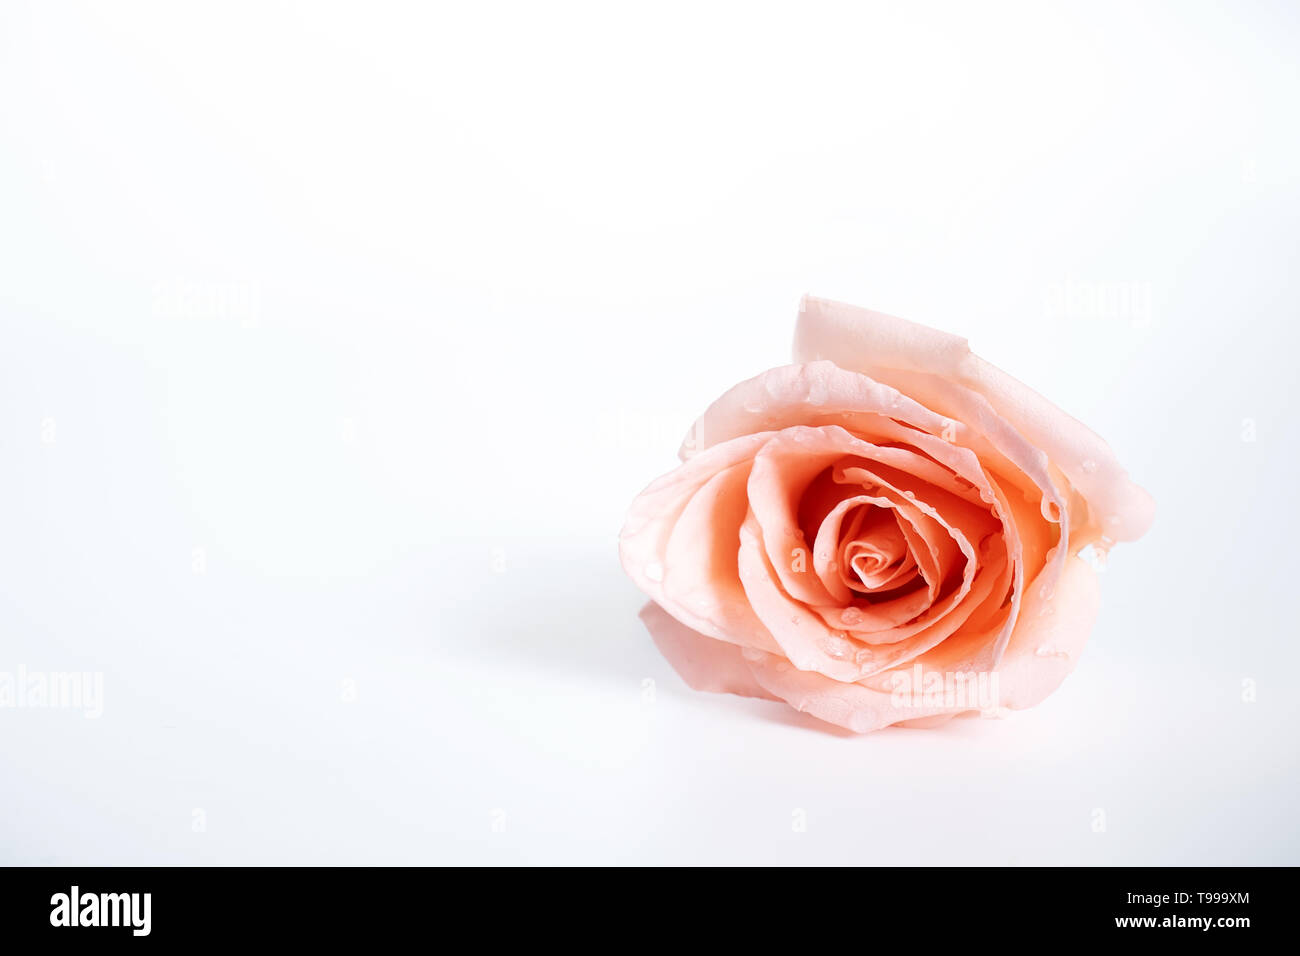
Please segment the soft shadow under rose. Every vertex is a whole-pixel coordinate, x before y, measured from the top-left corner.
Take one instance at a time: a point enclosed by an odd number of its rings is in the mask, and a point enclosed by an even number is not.
[[[1125,473],[1101,438],[1020,383],[970,353],[965,340],[893,317],[825,300],[804,298],[797,326],[793,365],[772,369],[727,391],[696,422],[680,451],[682,464],[647,487],[631,506],[619,543],[623,567],[652,601],[641,614],[659,649],[692,688],[779,700],[832,724],[863,733],[893,724],[929,725],[965,711],[1032,707],[1054,690],[1073,667],[1097,614],[1095,572],[1077,554],[1138,538],[1151,524],[1154,503]]]

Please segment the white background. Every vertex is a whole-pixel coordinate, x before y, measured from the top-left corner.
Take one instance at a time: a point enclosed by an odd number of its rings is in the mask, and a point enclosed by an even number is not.
[[[638,6],[6,3],[0,23],[0,671],[101,671],[104,711],[0,708],[0,861],[15,863],[1298,863],[1296,540],[1300,11],[1294,3]],[[1149,537],[1112,553],[1099,621],[1078,669],[1044,706],[1009,718],[842,737],[776,704],[690,692],[659,656],[634,615],[642,600],[616,562],[622,512],[644,484],[672,466],[678,441],[698,412],[732,383],[787,361],[797,302],[804,291],[887,311],[953,332],[1102,433],[1160,507]]]

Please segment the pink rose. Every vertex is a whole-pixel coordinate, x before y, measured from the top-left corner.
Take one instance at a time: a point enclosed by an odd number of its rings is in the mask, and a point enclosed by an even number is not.
[[[779,700],[835,725],[863,733],[893,724],[929,725],[963,712],[1033,707],[1055,689],[1076,663],[1097,611],[1095,571],[1077,554],[1089,546],[1102,555],[1114,542],[1136,540],[1153,521],[1153,501],[1126,474],[1100,437],[1029,389],[971,353],[965,340],[897,318],[826,300],[804,298],[796,330],[793,365],[772,369],[727,391],[693,426],[679,453],[683,463],[647,487],[631,506],[619,543],[623,567],[652,600],[641,614],[662,653],[692,688]]]

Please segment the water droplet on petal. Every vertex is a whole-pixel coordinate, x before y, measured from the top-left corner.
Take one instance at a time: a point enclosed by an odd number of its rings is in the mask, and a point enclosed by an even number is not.
[[[827,655],[837,660],[846,660],[851,656],[853,648],[850,642],[842,638],[834,637],[823,639],[820,645]]]
[[[1042,645],[1035,649],[1036,656],[1044,658],[1051,658],[1068,659],[1070,655],[1067,651],[1059,650],[1047,645]]]
[[[1097,572],[1102,572],[1106,570],[1108,559],[1109,545],[1104,537],[1101,541],[1088,545],[1079,552],[1078,556],[1088,564]]]
[[[855,607],[848,607],[843,612],[841,616],[844,624],[851,627],[860,624],[863,619],[862,611]]]
[[[1096,472],[1098,468],[1098,465],[1096,461],[1092,459],[1086,459],[1081,463],[1081,467],[1084,472],[1091,474]]]

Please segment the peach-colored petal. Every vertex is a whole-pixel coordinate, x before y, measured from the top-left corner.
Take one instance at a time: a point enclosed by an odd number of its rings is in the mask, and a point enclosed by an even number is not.
[[[739,530],[748,510],[745,490],[752,462],[744,461],[718,473],[694,493],[676,521],[664,550],[662,590],[664,604],[688,620],[703,622],[705,633],[717,639],[771,649],[774,645],[754,614],[740,584],[737,565],[737,545]]]
[[[949,421],[914,401],[892,387],[840,367],[829,361],[773,368],[728,390],[697,420],[679,452],[685,461],[712,447],[740,436],[800,425],[812,426],[842,424],[848,416],[856,416],[854,432],[869,432],[871,423],[897,419],[939,436]]]
[[[762,434],[745,436],[711,449],[650,484],[632,504],[620,536],[620,555],[624,569],[642,591],[691,628],[713,638],[770,649],[778,647],[751,611],[731,567],[728,552],[734,553],[735,543],[727,543],[725,524],[735,519],[734,500],[726,496],[733,483],[743,485],[756,451],[769,437]],[[683,520],[693,533],[679,536],[671,560],[668,553],[676,530]]]
[[[819,670],[837,680],[852,681],[860,675],[860,668],[853,658],[850,644],[842,633],[830,629],[820,617],[803,603],[790,597],[783,589],[762,539],[762,530],[752,513],[741,528],[738,560],[741,582],[756,614],[780,647],[779,654],[802,670]]]
[[[901,707],[899,701],[902,696],[889,687],[877,688],[858,683],[835,681],[820,673],[797,670],[778,656],[748,649],[743,653],[758,684],[793,707],[829,723],[860,733],[865,733],[891,725],[974,709],[979,707],[950,705],[943,702],[926,705],[923,697],[913,702],[911,694]]]
[[[756,681],[739,646],[711,639],[685,626],[654,602],[646,602],[639,615],[660,651],[686,683],[695,690],[777,700]]]
[[[1134,541],[1148,529],[1155,513],[1151,496],[1130,480],[1107,444],[1091,430],[1012,377],[971,353],[964,339],[885,314],[819,298],[805,297],[801,304],[794,345],[794,358],[798,363],[827,359],[840,366],[896,387],[928,407],[967,421],[966,409],[978,395],[1031,444],[1042,449],[1086,501],[1089,514],[1075,523],[1080,540],[1104,536],[1117,541]]]
[[[1014,710],[1033,707],[1055,690],[1076,665],[1097,616],[1100,597],[1096,573],[1079,557],[1070,557],[1059,577],[1052,578],[1048,569],[1033,582],[1027,591],[1020,616],[998,669],[1003,695],[1003,705]]]

